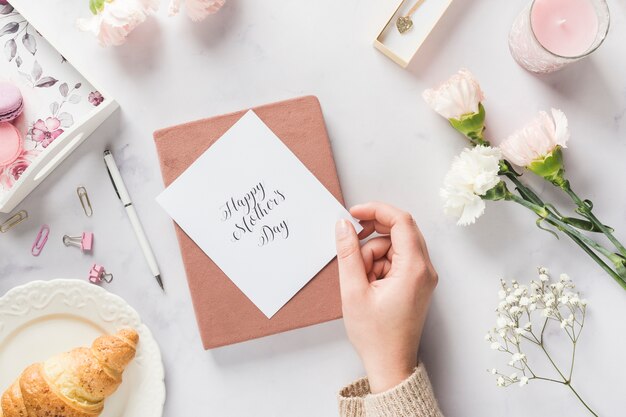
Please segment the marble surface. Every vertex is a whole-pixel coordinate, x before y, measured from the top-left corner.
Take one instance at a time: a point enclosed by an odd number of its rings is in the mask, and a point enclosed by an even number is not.
[[[339,321],[206,352],[202,350],[172,223],[154,200],[163,187],[151,134],[156,128],[305,94],[317,94],[322,104],[347,204],[379,199],[412,211],[424,233],[441,279],[430,310],[421,350],[444,414],[451,416],[587,415],[570,392],[561,386],[536,382],[524,388],[499,389],[485,370],[506,360],[489,349],[482,336],[493,323],[499,277],[531,279],[538,264],[570,273],[590,303],[587,326],[580,343],[574,383],[601,416],[622,416],[626,403],[622,387],[626,341],[621,317],[626,313],[626,294],[568,240],[559,241],[534,227],[534,218],[523,209],[504,203],[489,203],[484,217],[473,227],[460,228],[442,214],[438,191],[453,156],[465,146],[463,140],[423,103],[420,93],[464,65],[476,73],[486,93],[489,137],[500,138],[542,109],[559,106],[569,116],[573,136],[566,157],[569,173],[579,192],[595,201],[598,214],[626,240],[626,197],[621,184],[626,173],[623,162],[626,146],[626,5],[618,0],[610,0],[613,21],[608,40],[592,57],[551,76],[538,78],[519,68],[508,53],[507,34],[513,20],[526,1],[456,0],[406,71],[373,49],[371,42],[395,6],[394,1],[330,1],[230,0],[220,13],[200,24],[191,24],[185,16],[167,18],[167,5],[134,33],[124,47],[101,49],[91,37],[75,30],[75,19],[88,14],[87,0],[14,1],[32,13],[34,24],[47,32],[77,66],[116,97],[122,108],[19,206],[32,214],[29,221],[0,238],[0,293],[31,280],[61,277],[83,279],[92,261],[103,263],[116,277],[108,289],[122,296],[140,312],[161,346],[166,369],[168,396],[163,415],[270,416],[335,416],[338,387],[364,373]],[[167,294],[163,295],[151,278],[121,205],[113,192],[102,163],[102,149],[112,147],[162,268]],[[95,252],[88,256],[61,244],[62,234],[95,231]],[[51,240],[39,259],[30,256],[30,246],[41,223],[51,224]],[[74,191],[80,183],[88,188],[96,214],[90,220],[83,215]],[[529,178],[546,195],[561,203],[566,200],[541,183]]]

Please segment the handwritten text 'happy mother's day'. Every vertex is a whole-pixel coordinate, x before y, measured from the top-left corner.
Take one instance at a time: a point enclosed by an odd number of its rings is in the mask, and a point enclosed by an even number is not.
[[[274,241],[279,238],[287,239],[289,236],[289,228],[286,220],[282,220],[277,224],[272,225],[266,224],[262,224],[263,220],[277,207],[286,200],[285,195],[280,190],[275,190],[271,193],[267,195],[265,187],[261,181],[242,196],[234,197],[230,197],[220,208],[222,222],[234,219],[238,219],[234,224],[234,230],[232,231],[231,240],[235,242],[242,240],[246,235],[251,234],[258,229],[258,246],[264,246]]]

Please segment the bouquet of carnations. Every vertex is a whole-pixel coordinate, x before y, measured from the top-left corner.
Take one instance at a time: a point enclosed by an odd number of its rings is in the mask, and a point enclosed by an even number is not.
[[[579,197],[573,190],[565,173],[563,153],[570,136],[567,118],[561,110],[552,109],[550,113],[541,112],[533,121],[504,140],[499,147],[493,147],[485,137],[485,110],[483,106],[484,95],[478,83],[469,71],[461,70],[438,88],[424,91],[423,97],[434,110],[447,119],[453,127],[467,138],[472,146],[456,157],[445,179],[441,194],[446,212],[457,217],[459,225],[470,225],[485,212],[485,200],[500,201],[512,201],[529,209],[537,216],[536,225],[558,238],[558,232],[568,236],[617,282],[626,290],[626,249],[614,235],[614,230],[599,220],[593,210],[594,206],[590,200]],[[572,201],[575,214],[570,216],[564,215],[552,204],[539,197],[532,188],[520,180],[521,174],[515,170],[514,165],[521,167],[543,178],[568,195]],[[612,247],[607,247],[591,237],[589,233],[599,233],[605,235]]]

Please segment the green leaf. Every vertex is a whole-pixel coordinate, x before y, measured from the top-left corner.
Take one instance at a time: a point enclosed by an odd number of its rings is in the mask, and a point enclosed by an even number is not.
[[[602,233],[602,230],[596,225],[590,221],[583,219],[571,217],[562,217],[562,220],[566,223],[575,227],[581,230],[585,230],[586,231]],[[606,228],[611,231],[614,230],[610,227],[605,225]]]
[[[91,11],[94,15],[96,15],[101,11],[104,9],[104,4],[105,0],[90,0],[89,3],[89,7]]]
[[[563,217],[562,220],[564,222],[581,230],[589,231],[600,232],[595,226],[592,222],[583,219],[570,217]]]

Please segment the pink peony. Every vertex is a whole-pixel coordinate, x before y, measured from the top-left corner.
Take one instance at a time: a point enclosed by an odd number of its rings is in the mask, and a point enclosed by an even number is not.
[[[225,3],[225,0],[171,0],[169,11],[170,16],[178,14],[181,4],[184,3],[187,14],[192,21],[200,21],[206,18],[207,16],[218,12]]]
[[[567,118],[561,110],[551,109],[552,117],[544,111],[540,112],[536,118],[523,128],[514,133],[501,143],[500,148],[505,157],[518,166],[527,167],[532,163],[541,160],[551,155],[553,151],[559,147],[565,147],[570,136]]]
[[[89,19],[78,19],[77,24],[78,28],[84,31],[91,32],[98,38],[99,42],[102,46],[115,46],[123,44],[130,33],[139,25],[144,22],[149,14],[158,10],[159,0],[113,0],[109,1],[105,1],[101,10]]]
[[[6,189],[10,189],[16,181],[17,181],[30,165],[35,157],[38,156],[40,152],[36,150],[24,150],[16,160],[11,164],[0,169],[0,187],[4,187]]]
[[[31,137],[35,142],[40,142],[45,149],[49,145],[62,134],[64,130],[60,128],[61,124],[59,119],[52,117],[48,117],[45,122],[41,119],[37,120],[34,124],[29,133]]]

